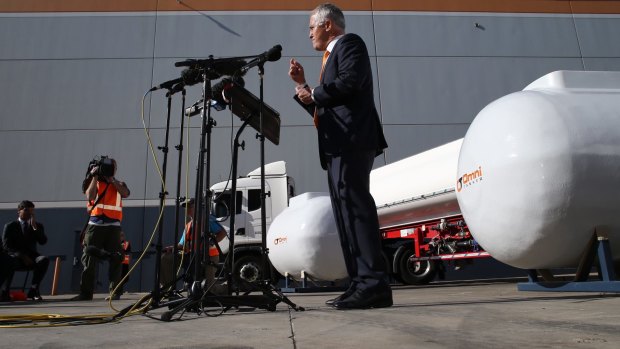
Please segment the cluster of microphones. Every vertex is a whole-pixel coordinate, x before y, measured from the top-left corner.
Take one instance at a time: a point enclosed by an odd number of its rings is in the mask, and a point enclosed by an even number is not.
[[[166,89],[169,95],[182,91],[186,86],[190,86],[204,82],[205,78],[212,80],[223,78],[213,85],[209,94],[209,106],[219,111],[225,109],[229,102],[226,96],[225,91],[233,85],[244,87],[245,83],[242,77],[252,68],[263,64],[268,61],[276,61],[280,59],[282,48],[279,44],[256,56],[249,62],[241,58],[197,59],[190,59],[174,63],[176,67],[187,67],[181,73],[181,77],[167,81],[151,88],[149,91],[153,91],[161,89]],[[185,114],[189,116],[193,116],[198,114],[202,111],[203,101],[200,100],[185,110]]]

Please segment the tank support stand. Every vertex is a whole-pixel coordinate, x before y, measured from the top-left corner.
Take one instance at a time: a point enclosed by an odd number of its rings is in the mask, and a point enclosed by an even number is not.
[[[595,231],[583,255],[573,280],[571,281],[539,281],[537,270],[528,270],[528,282],[518,284],[518,291],[535,291],[558,292],[599,292],[620,293],[620,281],[616,280],[612,255],[608,237],[604,234]],[[597,255],[598,255],[598,280],[588,280],[591,268]],[[541,275],[545,274],[550,275],[550,272],[545,270]]]

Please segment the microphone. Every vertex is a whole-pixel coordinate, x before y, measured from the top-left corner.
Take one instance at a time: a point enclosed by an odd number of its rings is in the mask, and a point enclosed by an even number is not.
[[[166,94],[167,98],[169,96],[171,96],[179,92],[184,90],[185,86],[186,85],[182,82],[179,83],[170,88]]]
[[[201,99],[197,101],[194,104],[184,110],[186,111],[184,112],[186,116],[191,117],[197,115],[201,112],[202,108],[203,100]]]
[[[174,65],[176,67],[183,67],[185,66],[189,67],[193,67],[199,64],[199,62],[200,62],[205,60],[188,59],[184,61],[175,62]]]
[[[185,61],[176,62],[174,65],[177,67],[181,67],[185,66],[190,67],[187,69],[195,69],[206,73],[207,77],[212,80],[217,79],[223,76],[231,75],[235,75],[239,73],[241,68],[245,66],[247,63],[244,59],[238,58],[220,58],[218,59],[203,59],[199,60],[193,59],[189,59]],[[244,72],[239,75],[246,74]]]
[[[178,92],[185,86],[191,86],[195,84],[199,83],[203,81],[202,76],[200,70],[196,69],[186,68],[181,73],[181,77],[167,81],[159,85],[153,87],[148,91],[150,92],[161,89],[166,89],[170,90],[174,89],[173,93]]]
[[[216,104],[224,105],[222,106],[227,106],[229,102],[224,96],[224,92],[228,89],[234,84],[239,85],[243,87],[245,83],[242,77],[233,77],[231,78],[224,78],[219,82],[213,86],[212,99],[218,103]]]
[[[209,102],[209,106],[214,109],[218,111],[224,110],[227,105],[228,105],[228,101],[224,98],[223,93],[232,83],[242,86],[246,85],[242,77],[235,77],[233,78],[224,78],[220,81],[212,86],[211,93],[211,98]],[[185,109],[185,115],[191,117],[200,114],[203,108],[203,100],[201,99],[195,103],[191,106]]]
[[[94,246],[90,245],[84,248],[84,253],[89,256],[97,258],[104,260],[108,260],[112,257],[117,257],[117,258],[121,257],[120,253],[112,253],[102,249],[100,249]]]
[[[201,114],[201,113],[203,109],[203,99],[200,99],[191,106],[185,109],[185,115],[189,117],[192,117]],[[212,99],[208,103],[209,106],[217,111],[221,111],[225,109],[226,105],[227,104],[221,104],[216,101]]]
[[[186,68],[181,73],[181,77],[183,82],[185,86],[191,86],[204,81],[200,70],[196,69]]]
[[[282,45],[275,45],[275,46],[259,55],[257,57],[241,68],[241,72],[245,74],[248,70],[263,63],[267,61],[278,61],[281,57]]]
[[[161,89],[169,89],[173,87],[174,85],[179,83],[183,81],[183,79],[181,78],[177,78],[165,82],[151,88],[149,91],[150,92]]]

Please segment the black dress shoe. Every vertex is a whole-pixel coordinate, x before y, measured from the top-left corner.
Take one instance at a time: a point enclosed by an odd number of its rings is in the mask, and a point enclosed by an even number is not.
[[[343,310],[350,309],[359,309],[380,308],[389,307],[393,305],[392,293],[389,287],[364,290],[357,290],[350,296],[340,301],[334,302],[333,306],[337,309]]]
[[[356,290],[356,289],[355,285],[352,285],[342,294],[332,299],[327,300],[325,303],[325,304],[330,306],[334,306],[334,303],[345,299],[353,294]]]
[[[43,299],[41,296],[38,288],[30,288],[27,294],[27,298],[37,301],[42,301]]]

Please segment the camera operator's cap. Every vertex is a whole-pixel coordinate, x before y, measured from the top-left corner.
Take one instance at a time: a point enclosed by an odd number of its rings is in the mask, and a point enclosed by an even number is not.
[[[181,205],[182,207],[186,207],[188,205],[193,205],[195,202],[194,198],[189,198],[191,199],[188,199],[181,203]]]

